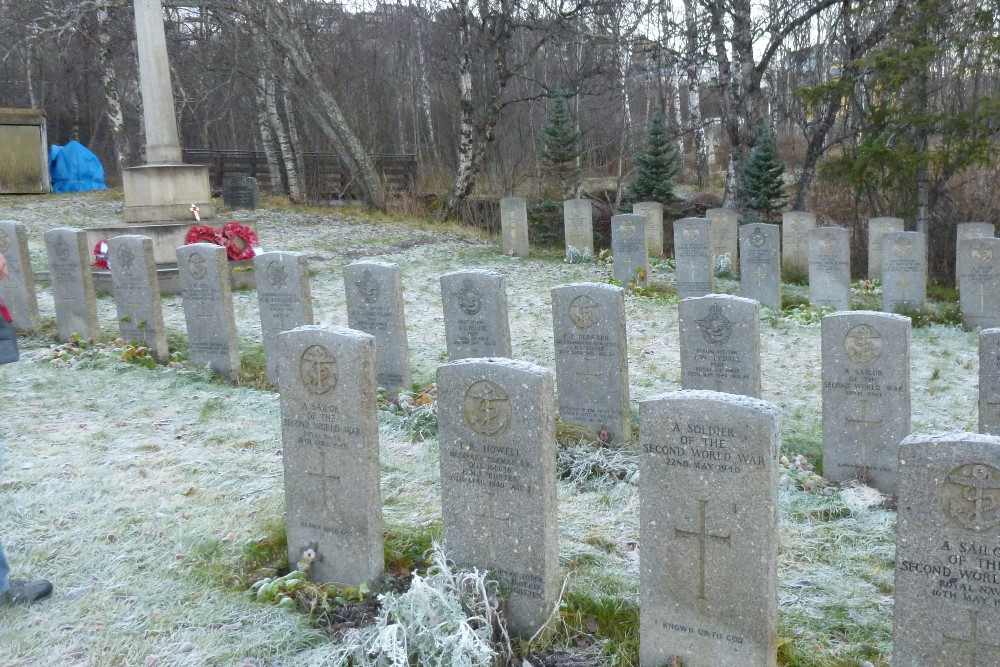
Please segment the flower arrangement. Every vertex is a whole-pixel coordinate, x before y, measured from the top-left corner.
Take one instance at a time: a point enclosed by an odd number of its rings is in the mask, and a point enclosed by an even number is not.
[[[234,221],[227,223],[221,231],[207,225],[194,225],[188,231],[185,237],[185,244],[191,244],[205,242],[226,247],[229,260],[240,261],[253,259],[259,252],[259,238],[252,228],[244,224]]]

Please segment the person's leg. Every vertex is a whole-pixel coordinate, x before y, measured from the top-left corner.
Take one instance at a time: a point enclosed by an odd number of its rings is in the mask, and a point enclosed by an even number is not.
[[[9,581],[8,577],[9,571],[9,566],[6,560],[2,545],[0,541],[0,598],[2,598],[9,586]],[[4,447],[4,440],[3,433],[0,431],[0,474],[2,476]]]
[[[13,579],[9,579],[9,566],[0,543],[0,606],[10,605],[29,604],[50,595],[53,589],[52,584],[45,580],[36,580],[32,581]],[[0,433],[0,471],[2,471],[3,459],[3,440],[2,433]]]

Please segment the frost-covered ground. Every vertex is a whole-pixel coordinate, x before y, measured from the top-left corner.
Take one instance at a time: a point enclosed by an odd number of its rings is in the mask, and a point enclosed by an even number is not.
[[[7,441],[6,467],[0,480],[0,535],[17,575],[49,577],[57,585],[53,600],[31,609],[0,610],[0,665],[218,665],[309,664],[322,656],[326,638],[297,613],[259,605],[206,581],[199,573],[206,556],[235,562],[242,547],[282,515],[279,407],[274,393],[212,382],[172,370],[112,367],[73,369],[29,362],[0,367],[0,398]],[[459,229],[385,221],[334,208],[302,212],[267,210],[235,213],[235,219],[256,219],[264,249],[300,250],[309,253],[315,314],[319,322],[346,326],[343,265],[365,255],[399,263],[403,271],[407,324],[415,381],[428,383],[446,356],[438,276],[465,267],[491,268],[506,275],[514,357],[553,367],[550,287],[567,282],[608,280],[609,267],[563,264],[552,251],[528,260],[503,257],[495,241]],[[887,665],[890,656],[893,512],[850,504],[840,496],[782,490],[781,609],[782,655],[796,665]],[[560,559],[575,589],[637,600],[638,488],[627,482],[576,485],[564,481],[559,488]],[[781,407],[784,453],[818,452],[820,433],[820,327],[777,317],[762,324],[763,397]],[[914,330],[911,365],[913,430],[928,431],[976,428],[977,336],[952,327]],[[416,527],[440,521],[436,441],[411,443],[393,420],[383,418],[381,432],[383,494],[387,526]],[[676,306],[661,299],[628,297],[627,306],[632,401],[680,388]],[[102,194],[0,198],[0,219],[16,219],[28,225],[33,266],[45,268],[43,232],[57,226],[97,226],[120,221],[121,200]],[[254,291],[234,296],[241,340],[248,349],[260,340]],[[166,297],[163,310],[169,330],[184,333],[180,297]],[[105,334],[115,335],[114,301],[101,296],[97,306]],[[38,288],[43,319],[55,317],[50,291]],[[654,272],[652,282],[669,282],[669,275]],[[27,345],[45,346],[38,336]]]

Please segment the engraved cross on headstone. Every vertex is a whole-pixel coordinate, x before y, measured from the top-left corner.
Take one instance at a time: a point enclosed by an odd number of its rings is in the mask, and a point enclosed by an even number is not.
[[[762,280],[766,273],[762,266],[758,266],[757,270],[752,274],[756,277],[757,281],[757,287],[760,288],[762,287]]]
[[[322,491],[324,507],[331,512],[339,514],[343,509],[340,497],[342,488],[340,476],[331,474],[328,470],[327,465],[327,454],[324,450],[320,449],[319,453],[320,461],[320,471],[308,470],[305,473],[313,480],[319,480]]]
[[[485,529],[488,542],[489,554],[491,561],[496,561],[496,539],[495,526],[497,521],[505,521],[509,526],[513,518],[510,512],[498,513],[496,508],[495,495],[493,492],[485,492],[486,499],[485,508],[481,507],[477,508],[473,516],[484,519],[482,528]]]
[[[869,425],[881,425],[883,420],[873,420],[868,417],[868,401],[863,399],[860,403],[860,418],[852,418],[849,416],[845,418],[845,422],[849,424],[856,424],[859,430],[859,442],[861,450],[860,456],[861,468],[860,472],[863,473],[867,468],[867,457],[868,429]]]
[[[596,385],[601,376],[598,372],[593,372],[575,371],[575,373],[577,380],[588,386]],[[589,364],[595,360],[585,358],[584,363]]]
[[[730,535],[716,535],[708,533],[706,526],[706,506],[708,501],[705,499],[699,499],[699,527],[697,531],[675,528],[675,535],[683,537],[693,537],[699,540],[699,599],[707,600],[705,593],[706,583],[706,548],[708,539],[719,540],[728,544],[730,543]]]
[[[964,666],[971,667],[987,667],[997,664],[996,660],[1000,655],[1000,645],[988,644],[978,639],[978,611],[968,610],[971,628],[969,638],[963,638],[943,636],[945,645],[956,644],[964,657],[972,659],[967,662],[959,663],[951,663],[958,667]],[[992,659],[986,660],[992,654]]]
[[[986,289],[986,285],[980,282],[979,289],[979,306],[978,315],[985,315],[986,313],[985,305]]]

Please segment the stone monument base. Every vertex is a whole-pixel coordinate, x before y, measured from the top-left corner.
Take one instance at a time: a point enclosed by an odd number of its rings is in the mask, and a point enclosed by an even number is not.
[[[100,241],[122,235],[130,234],[146,236],[152,239],[155,263],[159,266],[177,265],[176,249],[184,245],[187,232],[193,225],[202,224],[221,229],[226,221],[215,219],[196,221],[192,219],[181,222],[176,221],[147,224],[126,223],[85,229],[87,233],[87,241],[91,249]],[[257,232],[257,221],[240,220],[238,221]]]
[[[100,241],[122,235],[139,235],[148,237],[153,240],[154,259],[157,265],[177,264],[176,248],[184,245],[186,235],[191,226],[199,223],[193,219],[183,222],[165,222],[149,224],[119,224],[96,228],[87,228],[87,241],[91,249]],[[203,223],[213,226],[214,221],[210,220]]]
[[[209,174],[207,165],[165,164],[149,164],[123,170],[122,174],[125,200],[124,218],[127,223],[142,223],[184,220],[190,220],[195,224],[190,207],[194,204],[198,205],[201,218],[211,218],[214,214],[209,183]]]
[[[256,285],[253,260],[229,261],[230,282],[233,290],[242,290],[255,289]],[[157,266],[157,276],[161,296],[174,296],[182,294],[176,260],[172,266]],[[106,294],[110,296],[114,296],[114,290],[110,270],[91,269],[91,274],[94,281],[95,292],[99,295]],[[34,273],[36,281],[44,282],[51,281],[50,271],[39,271]]]

